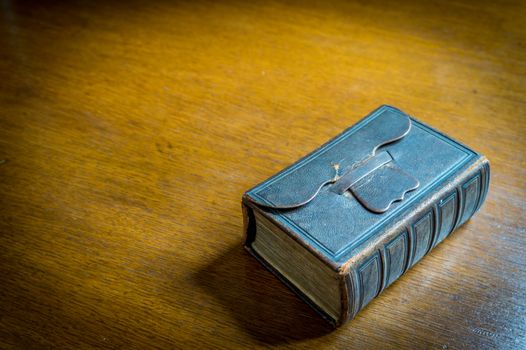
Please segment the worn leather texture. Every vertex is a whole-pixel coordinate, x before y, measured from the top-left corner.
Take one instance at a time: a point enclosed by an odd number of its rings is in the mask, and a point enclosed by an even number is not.
[[[352,318],[373,299],[474,214],[484,202],[489,187],[490,169],[486,158],[458,142],[391,106],[381,106],[358,123],[302,159],[245,193],[243,200],[247,249],[261,261],[256,252],[251,249],[251,243],[256,235],[253,210],[258,210],[323,262],[332,267],[339,276],[342,299],[340,319],[334,321],[318,307],[313,308],[335,325],[340,325]],[[295,286],[285,283],[312,306],[313,302]],[[263,263],[282,280],[286,279],[265,263]]]
[[[328,259],[336,264],[343,263],[349,258],[353,248],[376,233],[399,212],[416,203],[434,188],[448,181],[448,177],[479,156],[476,152],[440,133],[391,106],[381,106],[361,121],[300,161],[247,192],[246,197],[261,207],[268,215],[281,224],[289,227]],[[332,189],[346,173],[382,152],[388,152],[392,160],[364,176],[341,195]]]

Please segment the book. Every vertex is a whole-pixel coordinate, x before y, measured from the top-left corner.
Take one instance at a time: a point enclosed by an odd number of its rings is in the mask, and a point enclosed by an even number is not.
[[[244,218],[245,248],[267,268],[333,325],[339,326],[351,319],[370,302],[456,229],[466,222],[482,205],[488,191],[490,175],[489,161],[482,155],[396,108],[384,105],[310,154],[246,192],[242,199]]]

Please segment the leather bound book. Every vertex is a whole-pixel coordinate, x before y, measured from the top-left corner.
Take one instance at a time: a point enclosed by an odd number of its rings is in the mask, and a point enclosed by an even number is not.
[[[381,106],[359,122],[300,160],[245,193],[242,202],[244,215],[245,247],[267,268],[331,323],[338,326],[351,319],[370,302],[474,214],[485,200],[490,178],[489,163],[485,157],[438,131],[393,107]]]

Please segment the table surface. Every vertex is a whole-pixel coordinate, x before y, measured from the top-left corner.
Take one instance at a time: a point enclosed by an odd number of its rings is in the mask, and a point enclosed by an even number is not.
[[[8,0],[1,3],[0,36],[0,347],[13,348],[296,348],[503,348],[526,348],[526,25],[526,6],[510,1],[499,5],[491,1],[400,2],[250,1],[189,2],[137,1],[12,2]],[[381,104],[392,104],[485,154],[492,163],[491,188],[486,202],[479,213],[362,311],[356,319],[335,331],[242,249],[242,218],[240,200],[242,193],[348,127]]]

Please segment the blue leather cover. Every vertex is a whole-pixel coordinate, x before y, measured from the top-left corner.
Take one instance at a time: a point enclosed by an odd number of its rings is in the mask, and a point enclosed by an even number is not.
[[[333,267],[340,266],[352,257],[359,245],[378,234],[404,212],[412,210],[424,199],[439,188],[446,185],[450,178],[480,157],[477,153],[397,109],[390,106],[382,106],[362,120],[312,153],[247,192],[244,197],[275,222],[294,234],[295,238],[302,241]],[[421,252],[415,247],[415,255],[425,255],[431,242]],[[443,239],[448,233],[438,232],[435,241]],[[479,206],[482,201],[477,201],[473,206]],[[414,232],[418,235],[418,225]],[[451,231],[456,224],[452,222]],[[444,207],[446,214],[449,207]]]

